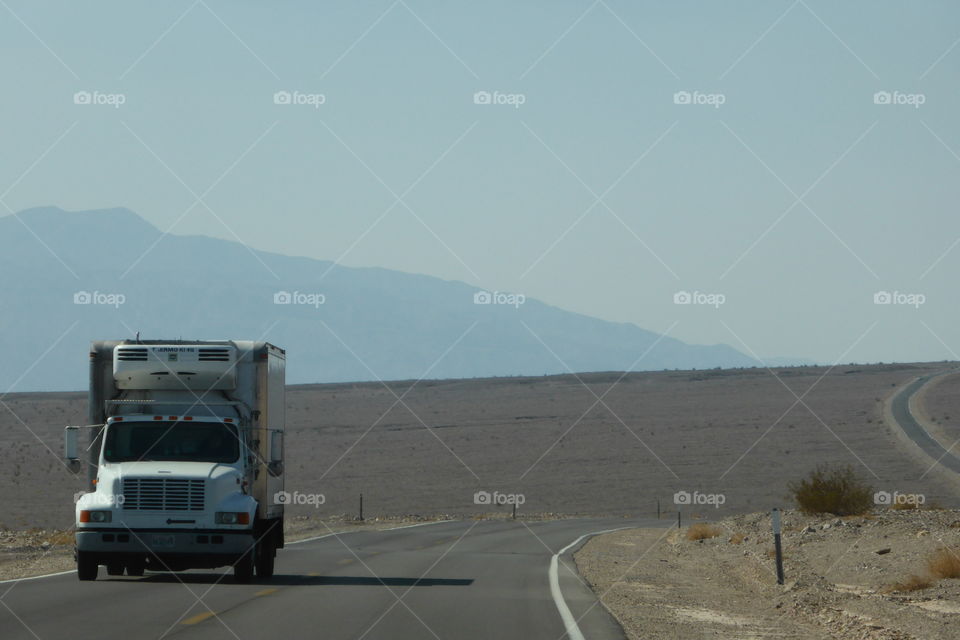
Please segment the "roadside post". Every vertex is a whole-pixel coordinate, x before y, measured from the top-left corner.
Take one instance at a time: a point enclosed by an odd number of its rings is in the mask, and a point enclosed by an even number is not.
[[[784,584],[784,577],[782,557],[781,530],[781,514],[779,508],[772,508],[772,526],[774,538],[777,578],[777,582],[780,586]]]

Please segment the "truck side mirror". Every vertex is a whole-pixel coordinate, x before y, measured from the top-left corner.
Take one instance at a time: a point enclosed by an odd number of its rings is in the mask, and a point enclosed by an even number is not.
[[[270,462],[282,462],[283,458],[283,433],[280,431],[274,431],[271,433],[270,446]]]
[[[68,468],[75,473],[79,472],[81,465],[78,452],[78,441],[79,427],[73,426],[65,426],[65,452],[64,456],[67,462]]]
[[[270,434],[270,459],[268,469],[272,475],[277,476],[283,473],[283,431],[272,431]]]

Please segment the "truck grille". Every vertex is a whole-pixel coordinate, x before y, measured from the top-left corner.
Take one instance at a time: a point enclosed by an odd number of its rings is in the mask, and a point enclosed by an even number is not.
[[[205,480],[199,479],[152,478],[123,478],[123,510],[158,511],[199,511],[204,509]]]

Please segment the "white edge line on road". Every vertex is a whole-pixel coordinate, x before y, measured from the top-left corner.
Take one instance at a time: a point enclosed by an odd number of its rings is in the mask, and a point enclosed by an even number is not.
[[[0,580],[0,584],[10,583],[23,581],[34,580],[70,574],[77,571],[74,569],[50,574],[46,574],[37,576],[30,576],[28,577]]]
[[[19,578],[0,580],[0,584],[4,584],[9,583],[47,578],[65,575],[75,573],[75,569],[55,573]],[[336,535],[340,535],[363,532],[363,530],[348,531],[331,533],[311,538],[286,543],[286,546],[314,541]],[[444,520],[439,521],[420,523],[395,527],[387,529],[371,530],[366,531],[392,531],[401,529],[452,522],[455,520]]]
[[[578,544],[586,538],[607,533],[628,529],[633,527],[621,527],[613,529],[603,530],[584,534],[552,556],[548,573],[551,594],[565,627],[567,637],[571,640],[585,640],[576,620],[565,602],[560,588],[558,567],[559,557]]]

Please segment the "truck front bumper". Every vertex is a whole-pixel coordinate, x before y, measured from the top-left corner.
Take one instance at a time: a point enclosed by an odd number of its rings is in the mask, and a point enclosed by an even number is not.
[[[228,563],[239,557],[253,545],[254,539],[252,530],[172,530],[104,529],[78,530],[76,534],[77,550],[99,558],[115,558],[119,556],[143,556],[161,559],[166,558],[181,560],[185,558],[215,557]]]

